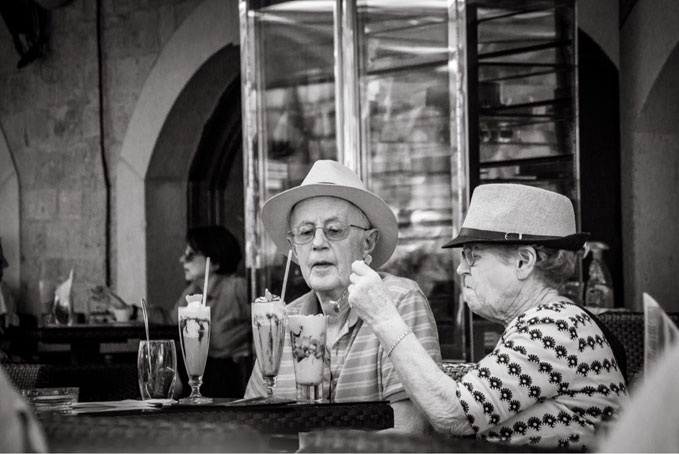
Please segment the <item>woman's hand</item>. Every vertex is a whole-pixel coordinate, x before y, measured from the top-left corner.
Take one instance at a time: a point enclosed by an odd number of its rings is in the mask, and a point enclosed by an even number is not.
[[[352,273],[350,276],[350,284],[348,288],[349,293],[348,300],[351,307],[356,310],[360,318],[364,320],[373,330],[377,324],[388,322],[396,317],[401,318],[394,304],[390,294],[386,286],[378,274],[364,262],[359,260],[352,263]]]

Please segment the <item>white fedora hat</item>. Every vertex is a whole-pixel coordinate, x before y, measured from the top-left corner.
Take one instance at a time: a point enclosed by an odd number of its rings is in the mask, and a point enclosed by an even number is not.
[[[267,231],[280,251],[286,251],[290,248],[287,239],[289,228],[290,213],[295,205],[304,200],[315,197],[327,196],[343,199],[357,206],[367,217],[371,226],[380,232],[378,241],[371,255],[373,259],[370,266],[376,269],[385,263],[392,255],[398,240],[398,225],[396,217],[392,211],[382,199],[368,190],[360,178],[351,170],[345,166],[333,160],[318,160],[314,164],[300,186],[294,187],[274,196],[266,201],[262,209],[262,221]]]
[[[538,244],[557,249],[576,250],[582,248],[590,233],[577,233],[573,205],[567,197],[558,193],[530,186],[517,184],[487,184],[479,186],[474,190],[468,211],[458,236],[443,246],[443,248],[459,247],[467,243],[476,242],[518,244]]]

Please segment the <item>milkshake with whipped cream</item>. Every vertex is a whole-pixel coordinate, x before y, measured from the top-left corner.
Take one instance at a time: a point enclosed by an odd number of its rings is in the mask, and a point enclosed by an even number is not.
[[[289,328],[295,377],[297,388],[297,403],[311,403],[323,400],[322,392],[323,370],[327,352],[326,347],[327,325],[328,316],[321,314],[316,315],[296,315],[288,317],[288,330]]]
[[[267,387],[268,397],[272,396],[281,361],[285,336],[285,303],[277,296],[266,290],[264,297],[257,297],[251,307],[253,336],[255,350],[260,371]]]
[[[201,396],[199,389],[202,384],[202,379],[209,350],[210,328],[211,320],[210,307],[201,304],[202,295],[190,295],[186,297],[188,305],[178,308],[178,319],[182,352],[192,391],[189,397],[179,402],[195,404],[212,402],[212,399]]]

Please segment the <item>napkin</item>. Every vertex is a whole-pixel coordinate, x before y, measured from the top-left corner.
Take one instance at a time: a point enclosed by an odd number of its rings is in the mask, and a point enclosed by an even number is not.
[[[71,290],[73,278],[73,269],[71,269],[69,274],[69,278],[58,286],[55,292],[55,295],[59,302],[64,305],[70,305],[71,295]]]
[[[73,413],[92,413],[116,411],[139,410],[157,409],[166,406],[172,405],[177,403],[177,401],[172,399],[154,399],[142,400],[126,399],[128,400],[114,401],[86,402],[81,402],[73,404]]]

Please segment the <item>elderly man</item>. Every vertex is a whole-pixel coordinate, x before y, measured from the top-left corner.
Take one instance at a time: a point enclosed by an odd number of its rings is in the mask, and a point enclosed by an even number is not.
[[[286,309],[288,315],[324,313],[328,316],[327,348],[331,358],[325,368],[323,394],[334,402],[388,399],[394,410],[395,429],[410,432],[423,431],[427,422],[409,399],[389,358],[390,349],[382,347],[372,331],[348,305],[347,296],[352,262],[360,260],[376,269],[387,261],[395,249],[398,236],[396,218],[384,201],[367,189],[355,173],[337,162],[325,160],[316,162],[301,185],[274,196],[263,206],[262,219],[265,227],[280,250],[291,250],[311,291],[289,304]],[[396,309],[434,362],[440,365],[441,357],[435,320],[425,296],[415,282],[385,273],[379,273]],[[286,335],[283,357],[274,394],[279,397],[295,399],[296,389],[289,335]],[[267,392],[256,364],[244,397],[265,396]]]

